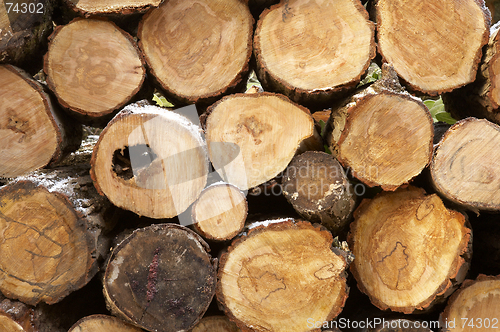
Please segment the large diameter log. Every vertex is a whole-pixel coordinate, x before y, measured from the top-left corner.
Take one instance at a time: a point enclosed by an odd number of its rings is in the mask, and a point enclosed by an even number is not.
[[[266,90],[280,92],[299,103],[326,102],[332,99],[338,91],[348,88],[353,88],[360,80],[375,55],[374,26],[368,19],[368,14],[359,0],[341,0],[334,3],[303,0],[284,1],[267,9],[262,13],[258,22],[254,40],[254,51],[257,62],[257,72],[260,81]]]
[[[377,0],[375,6],[378,44],[379,50],[385,62],[391,63],[400,77],[414,89],[429,94],[439,94],[465,85],[474,81],[476,77],[476,73],[482,54],[482,48],[488,41],[490,22],[490,15],[483,1],[471,0],[464,1],[446,0],[437,2],[432,0],[418,1],[394,0]]]
[[[345,168],[349,169],[355,177],[370,186],[380,186],[385,190],[393,190],[406,183],[419,174],[430,163],[433,146],[433,121],[427,108],[420,100],[401,90],[397,77],[392,69],[388,66],[384,65],[381,79],[372,85],[355,94],[333,109],[328,123],[329,129],[326,135],[326,139],[333,154]]]
[[[307,222],[293,223],[291,219],[252,228],[246,235],[236,240],[222,256],[218,277],[217,297],[230,319],[236,322],[242,331],[270,331],[279,332],[320,331],[320,329],[309,326],[311,321],[328,321],[333,319],[341,312],[348,293],[345,270],[348,264],[341,249],[332,249],[333,235],[318,225],[314,226]]]
[[[58,27],[50,37],[49,50],[45,57],[44,70],[47,75],[47,84],[57,97],[60,104],[69,109],[78,120],[93,125],[103,125],[112,115],[117,110],[128,102],[140,89],[145,77],[145,70],[143,61],[138,48],[132,37],[111,22],[94,19],[83,19],[77,18],[67,25]]]
[[[174,217],[185,211],[198,197],[207,182],[208,162],[204,141],[201,135],[201,129],[186,118],[174,112],[154,106],[134,104],[126,107],[111,120],[101,134],[93,152],[91,175],[99,193],[106,195],[111,202],[117,206],[131,211],[139,215],[154,218],[169,218]]]
[[[81,319],[72,326],[67,332],[103,332],[107,331],[112,332],[142,332],[143,330],[128,323],[116,317],[105,315],[91,315]]]
[[[440,318],[441,327],[443,331],[451,332],[472,331],[487,331],[498,330],[500,327],[499,316],[498,318],[500,295],[499,291],[500,285],[500,276],[492,276],[480,275],[474,280],[466,280],[460,289],[451,296],[445,309]]]
[[[30,77],[27,73],[16,67],[8,65],[0,65],[0,98],[1,102],[0,107],[0,154],[3,158],[0,162],[0,177],[16,177],[57,162],[64,158],[69,153],[77,149],[80,144],[82,133],[82,129],[80,125],[71,122],[66,115],[56,109],[49,96],[44,91],[43,86]]]
[[[215,293],[216,281],[217,261],[208,254],[209,248],[202,238],[192,231],[176,224],[158,224],[137,230],[124,240],[113,250],[104,275],[104,295],[112,313],[128,320],[146,330],[154,332],[169,332],[186,331],[192,328],[206,311]]]
[[[224,98],[209,108],[206,123],[206,137],[211,161],[217,171],[224,181],[235,185],[243,190],[257,186],[273,178],[280,172],[284,170],[299,148],[300,143],[314,134],[314,122],[307,109],[293,103],[284,96],[268,93],[257,93],[255,94],[235,94]]]
[[[146,14],[139,26],[138,36],[140,40],[139,44],[152,73],[169,96],[180,103],[193,103],[203,100],[215,101],[217,97],[235,90],[248,71],[248,64],[252,49],[253,19],[246,3],[239,0],[174,0],[168,1]]]
[[[349,245],[355,256],[351,269],[361,291],[369,296],[372,303],[380,309],[407,313],[411,313],[428,308],[450,295],[464,279],[469,266],[471,250],[471,231],[466,225],[466,218],[461,213],[447,209],[436,194],[426,196],[423,190],[412,186],[392,192],[382,192],[370,200],[364,200],[355,212],[348,239]]]
[[[473,210],[487,210],[498,211],[500,207],[500,194],[498,172],[498,145],[500,141],[500,127],[484,119],[467,118],[453,125],[444,135],[437,147],[430,167],[433,185],[440,194],[454,202]]]
[[[86,17],[101,15],[127,15],[135,13],[142,13],[153,7],[158,6],[163,0],[106,0],[97,1],[91,0],[64,0],[66,4],[70,6],[73,10]]]
[[[283,193],[288,201],[301,216],[312,222],[317,222],[322,224],[331,231],[337,233],[345,228],[351,220],[356,201],[353,187],[346,175],[342,167],[337,160],[327,153],[316,151],[308,151],[293,158],[286,170],[282,182]]]

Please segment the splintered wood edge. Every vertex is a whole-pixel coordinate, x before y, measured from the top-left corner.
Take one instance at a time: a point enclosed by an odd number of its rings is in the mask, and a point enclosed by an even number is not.
[[[143,51],[143,43],[141,38],[137,43],[141,54],[148,66],[149,72],[151,72],[154,81],[158,83],[162,88],[167,96],[183,104],[193,104],[203,102],[214,102],[218,96],[226,95],[237,89],[239,85],[243,83],[244,79],[250,70],[250,62],[253,51],[253,28],[255,21],[252,15],[250,14],[251,18],[249,26],[250,26],[250,33],[247,44],[247,52],[245,64],[229,84],[228,84],[223,88],[217,91],[203,95],[195,97],[183,95],[176,91],[174,91],[165,85],[161,80],[157,78],[157,74],[153,67],[149,65],[150,60],[149,60],[147,55]],[[151,14],[152,16],[153,10],[149,10],[143,17],[139,23],[137,35],[139,37],[142,33],[144,23]],[[247,4],[249,0],[240,0]],[[162,0],[162,5],[168,1]]]
[[[64,0],[67,5],[75,12],[87,18],[95,16],[104,15],[114,16],[115,15],[128,15],[136,13],[143,13],[152,8],[159,6],[164,0],[144,1],[142,0],[143,4],[137,5],[133,5],[131,1],[129,5],[122,6],[118,6],[114,9],[112,5],[106,8],[95,8],[98,10],[90,11],[82,7],[79,3],[84,1]]]
[[[219,261],[219,267],[217,275],[218,280],[215,294],[219,303],[222,304],[222,309],[226,316],[240,328],[242,332],[253,332],[254,330],[247,327],[245,323],[239,320],[226,305],[225,297],[222,291],[222,285],[221,281],[224,267],[226,264],[230,254],[236,247],[246,241],[246,239],[267,231],[276,231],[294,229],[314,230],[330,243],[330,250],[345,262],[345,270],[338,276],[344,281],[342,297],[338,299],[341,305],[331,311],[325,321],[332,320],[341,313],[348,297],[349,287],[347,284],[347,271],[349,264],[344,251],[335,248],[331,245],[333,242],[333,236],[325,227],[319,224],[312,224],[307,221],[296,221],[292,218],[286,218],[273,221],[256,223],[255,227],[247,228],[247,232],[234,239],[231,244],[221,255]],[[313,329],[309,331],[319,332],[321,329]]]
[[[329,96],[337,92],[348,90],[356,86],[368,68],[372,59],[374,59],[376,55],[375,36],[375,24],[369,20],[369,15],[364,7],[360,2],[354,1],[353,4],[358,10],[360,14],[366,18],[366,22],[369,26],[372,32],[370,50],[367,61],[363,69],[358,76],[352,79],[351,82],[327,89],[320,89],[308,90],[292,86],[279,77],[273,74],[268,68],[263,58],[259,47],[260,41],[259,31],[261,30],[264,19],[271,11],[276,10],[283,6],[285,3],[277,3],[266,9],[261,13],[256,26],[253,43],[253,51],[256,61],[261,64],[258,68],[260,78],[264,81],[269,81],[273,82],[273,89],[277,90],[281,93],[294,100],[293,95],[307,95],[313,98],[316,96]]]
[[[424,301],[411,307],[397,307],[397,310],[393,307],[387,305],[371,294],[361,281],[356,283],[359,290],[370,298],[371,303],[381,310],[390,310],[409,314],[421,312],[425,312],[432,304],[448,297],[458,286],[464,279],[470,265],[472,246],[472,229],[465,215],[454,210],[451,210],[444,206],[447,211],[451,211],[458,215],[461,215],[464,221],[463,226],[465,232],[464,237],[468,238],[467,241],[461,241],[461,244],[457,251],[457,255],[451,265],[448,275],[438,287],[436,291]],[[360,214],[364,214],[369,209],[372,202],[375,198],[394,194],[395,193],[386,191],[378,194],[372,199],[363,199],[360,204],[354,212],[354,220],[350,225],[350,229],[347,240],[352,251],[354,244],[354,237],[355,223]],[[355,262],[349,266],[351,272],[357,281],[359,280],[360,276],[357,270]],[[425,189],[414,187],[406,187],[405,191],[413,190],[418,193],[427,197],[432,195],[425,195]]]
[[[109,23],[115,28],[115,30],[121,33],[123,37],[127,39],[132,47],[134,48],[141,63],[143,72],[141,81],[139,83],[136,89],[133,90],[128,97],[114,107],[109,109],[105,112],[90,112],[70,105],[63,99],[60,96],[53,81],[48,73],[49,63],[49,51],[46,52],[43,59],[43,70],[46,75],[46,84],[56,97],[59,104],[63,107],[79,114],[93,118],[100,118],[108,116],[124,106],[138,93],[143,85],[146,78],[146,63],[143,55],[139,48],[137,43],[131,35],[119,27],[114,22],[102,17],[95,17],[91,20],[97,20]],[[82,20],[86,20],[85,18],[77,17],[67,24],[57,26],[48,38],[49,44],[51,43],[63,28],[72,23]]]

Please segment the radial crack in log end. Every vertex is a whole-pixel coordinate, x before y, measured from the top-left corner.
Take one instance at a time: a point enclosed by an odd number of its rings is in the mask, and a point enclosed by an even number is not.
[[[221,258],[217,296],[227,315],[244,331],[273,331],[277,332],[320,331],[311,327],[306,323],[312,319],[316,321],[328,321],[337,316],[341,311],[348,292],[345,270],[348,264],[342,255],[334,253],[331,248],[333,240],[330,233],[318,225],[314,226],[307,222],[293,223],[290,219],[252,228],[246,235],[233,241],[232,245]]]
[[[387,309],[405,313],[410,313],[427,308],[448,296],[462,282],[469,265],[471,245],[471,231],[468,227],[465,216],[458,212],[447,209],[436,194],[426,196],[423,190],[411,186],[404,189],[399,189],[394,192],[383,192],[371,200],[364,200],[355,213],[348,240],[355,258],[350,268],[358,283],[360,290],[368,295],[373,304],[383,310]]]

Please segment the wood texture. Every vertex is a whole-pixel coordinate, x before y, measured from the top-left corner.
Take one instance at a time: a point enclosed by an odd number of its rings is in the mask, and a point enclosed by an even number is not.
[[[250,59],[253,25],[253,19],[245,2],[237,0],[173,0],[164,2],[162,5],[146,14],[140,24],[138,34],[140,46],[153,75],[171,99],[180,103],[213,102],[222,95],[235,91],[238,84],[242,82],[248,71],[248,63]]]
[[[236,94],[224,98],[209,108],[206,123],[206,136],[211,162],[223,180],[234,185],[243,190],[257,186],[273,178],[280,172],[284,170],[299,148],[300,143],[314,134],[314,122],[307,109],[293,103],[284,96],[268,93],[257,93],[253,94]]]
[[[112,316],[102,315],[91,315],[93,316],[88,316],[81,319],[72,326],[67,332],[108,332],[140,332],[144,330],[127,323],[120,319]]]
[[[163,0],[106,0],[95,1],[91,0],[64,0],[66,4],[70,6],[73,10],[86,17],[101,15],[129,15],[135,13],[142,13],[153,7],[158,6]]]
[[[204,318],[189,332],[239,332],[241,331],[236,324],[232,322],[225,316],[209,316]]]
[[[111,312],[128,320],[146,330],[157,332],[169,332],[186,331],[192,328],[206,311],[215,293],[217,261],[208,254],[209,247],[195,232],[176,224],[158,224],[137,230],[124,240],[113,250],[104,275],[104,294]]]
[[[91,162],[92,166],[91,175],[98,192],[105,195],[114,205],[131,211],[139,215],[154,218],[172,218],[185,211],[198,197],[207,182],[208,163],[204,140],[201,135],[201,129],[186,118],[169,110],[149,105],[134,104],[126,107],[111,121],[103,131],[95,147]]]
[[[364,200],[355,212],[348,239],[349,245],[355,257],[351,270],[361,291],[369,296],[372,303],[382,310],[388,309],[409,314],[429,307],[450,295],[464,279],[469,266],[471,250],[471,231],[466,225],[466,217],[460,213],[446,208],[436,194],[425,195],[423,190],[413,187],[408,187],[394,192],[382,192],[370,200]]]
[[[230,319],[236,322],[242,331],[272,331],[276,332],[315,331],[321,330],[308,327],[307,320],[326,321],[334,319],[341,311],[348,294],[345,270],[348,265],[344,252],[339,249],[332,249],[333,238],[328,231],[305,222],[293,223],[290,219],[280,222],[252,228],[247,235],[235,240],[226,253],[222,255],[218,276],[219,280],[217,291],[217,297]]]
[[[500,127],[484,119],[468,118],[453,125],[445,134],[437,146],[430,168],[433,184],[439,193],[454,202],[473,210],[491,210],[496,211],[500,209],[500,191],[498,187],[497,169],[498,165],[498,150]]]
[[[476,72],[482,55],[482,48],[488,41],[490,22],[490,15],[483,1],[472,0],[462,1],[446,0],[438,2],[431,0],[409,2],[404,0],[376,0],[375,5],[378,45],[379,51],[385,62],[391,63],[400,77],[414,89],[429,94],[435,95],[458,88],[474,81],[476,76]]]
[[[49,50],[45,57],[44,70],[47,75],[47,84],[57,97],[60,104],[72,111],[79,121],[94,125],[101,125],[110,119],[112,113],[127,103],[140,89],[145,77],[144,63],[137,46],[132,37],[112,23],[104,20],[77,18],[68,24],[57,28],[50,38]]]
[[[347,88],[353,88],[360,80],[375,55],[374,26],[368,19],[368,14],[359,1],[342,0],[335,3],[304,0],[288,0],[273,6],[262,13],[259,19],[254,39],[254,52],[257,63],[257,74],[266,91],[274,91],[282,93],[294,101],[301,103],[324,103],[332,99],[338,91]]]

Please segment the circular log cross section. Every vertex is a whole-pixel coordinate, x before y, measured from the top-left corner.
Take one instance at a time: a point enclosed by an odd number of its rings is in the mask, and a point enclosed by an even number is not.
[[[195,232],[176,224],[159,224],[136,230],[113,250],[104,275],[104,295],[113,314],[120,316],[149,331],[159,332],[189,331],[205,313],[215,293],[217,277],[217,261],[208,254],[209,247]]]
[[[254,51],[258,65],[257,72],[262,83],[273,91],[281,92],[296,102],[322,94],[328,98],[335,92],[347,87],[354,87],[359,81],[375,55],[374,24],[368,20],[368,14],[358,0],[339,0],[334,3],[329,1],[291,0],[282,2],[261,13],[254,39]]]
[[[483,119],[467,118],[453,125],[445,134],[438,145],[430,168],[433,184],[440,193],[450,200],[474,210],[480,209],[496,211],[500,210],[500,197],[499,156],[498,147],[500,143],[500,126]]]
[[[22,326],[15,321],[8,315],[0,312],[0,331],[3,332],[27,332]]]
[[[139,328],[125,322],[123,320],[113,316],[103,315],[91,315],[81,319],[72,326],[67,332],[143,332],[143,330]]]
[[[246,190],[259,185],[273,178],[280,172],[284,170],[295,154],[301,142],[307,138],[312,136],[314,132],[314,122],[307,109],[293,103],[287,98],[280,95],[268,93],[257,93],[255,94],[235,94],[224,98],[209,108],[206,124],[206,136],[210,158],[214,167],[223,180],[236,186],[242,190]]]
[[[464,278],[469,266],[471,231],[467,228],[465,216],[453,210],[448,210],[436,194],[425,196],[423,190],[412,187],[392,192],[382,192],[370,200],[363,201],[354,214],[354,218],[348,240],[355,259],[351,266],[351,270],[357,281],[359,289],[370,297],[371,302],[382,310],[388,309],[409,314],[430,306],[443,297],[449,296]]]
[[[392,64],[398,75],[408,83],[413,89],[430,94],[439,94],[465,85],[474,81],[476,77],[476,73],[482,54],[482,47],[488,42],[490,19],[489,14],[483,1],[471,0],[462,1],[448,0],[439,1],[429,0],[416,1],[398,0],[378,0],[375,5],[377,26],[377,33],[379,50],[385,61]]]
[[[208,159],[204,141],[201,135],[201,129],[186,118],[174,112],[151,105],[143,106],[129,105],[113,118],[103,131],[94,149],[91,161],[91,176],[98,191],[106,196],[114,205],[131,211],[139,215],[154,218],[172,218],[185,211],[198,197],[207,182],[208,166]]]
[[[152,73],[164,89],[177,100],[183,103],[194,103],[202,99],[219,96],[236,87],[242,80],[243,74],[247,72],[252,49],[253,19],[245,2],[238,0],[170,0],[145,15],[139,26],[138,36],[140,40],[139,44]]]
[[[33,80],[26,78],[17,68],[3,64],[0,68],[0,101],[0,142],[0,154],[2,158],[0,165],[0,177],[16,177],[45,166],[49,163],[55,154],[60,153],[59,142],[62,138],[51,110],[49,97],[41,89]]]
[[[118,14],[124,15],[147,11],[149,8],[158,6],[163,0],[102,0],[98,1],[92,0],[65,0],[66,3],[74,10],[85,16],[99,15]]]
[[[26,304],[35,305],[42,301],[51,304],[58,302],[71,292],[85,285],[88,281],[94,261],[91,256],[91,240],[86,230],[86,226],[77,214],[68,200],[60,194],[49,192],[46,188],[36,186],[30,182],[21,181],[12,185],[6,186],[0,191],[0,251],[0,290],[9,298],[18,299]]]
[[[318,225],[314,226],[307,222],[293,223],[289,220],[262,226],[258,226],[250,230],[247,235],[234,241],[226,253],[222,255],[218,278],[217,298],[224,307],[226,314],[244,331],[261,331],[288,332],[321,331],[317,328],[311,328],[310,322],[333,320],[341,311],[347,297],[348,290],[345,271],[347,263],[343,255],[331,249],[333,240],[331,233]]]
[[[114,23],[102,20],[92,19],[75,19],[70,23],[55,30],[50,39],[49,49],[45,59],[44,70],[47,75],[47,82],[49,87],[55,94],[61,104],[80,115],[86,116],[92,119],[106,116],[126,104],[141,88],[145,75],[145,68],[137,46],[130,35],[118,28]]]
[[[430,161],[432,155],[433,141],[433,125],[431,116],[423,103],[407,95],[391,93],[386,91],[379,94],[369,94],[360,100],[348,110],[349,114],[338,143],[338,159],[345,167],[349,167],[357,178],[371,186],[380,186],[385,190],[393,190],[406,183],[421,172]]]
[[[226,316],[210,316],[208,317],[204,317],[190,332],[241,332],[237,325],[229,320]]]

